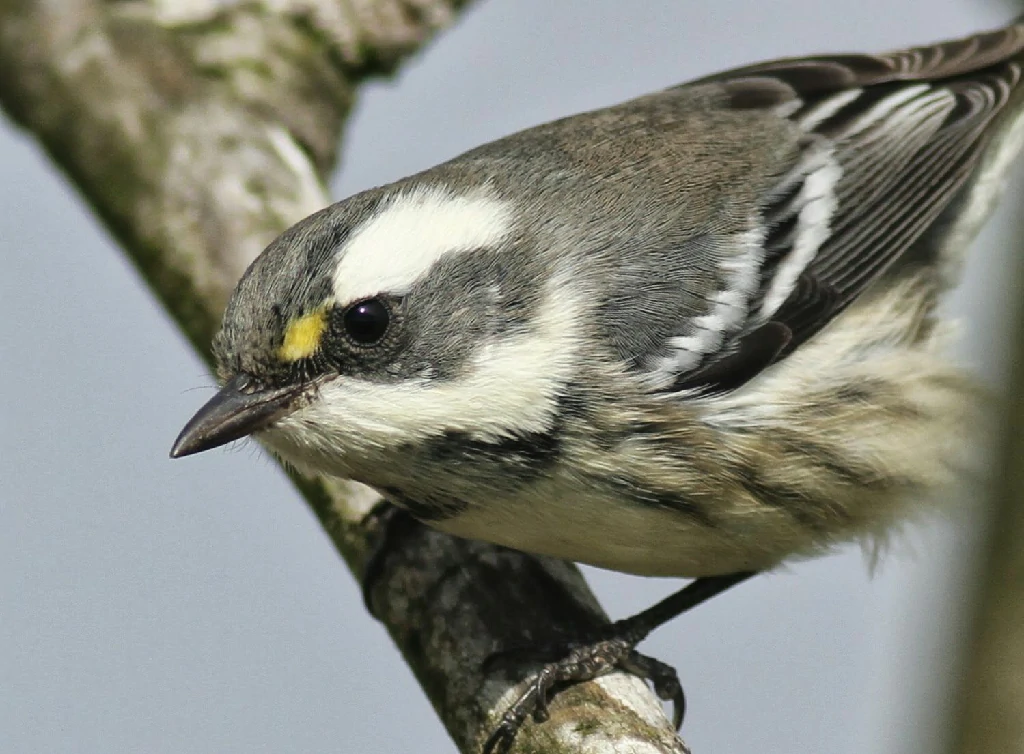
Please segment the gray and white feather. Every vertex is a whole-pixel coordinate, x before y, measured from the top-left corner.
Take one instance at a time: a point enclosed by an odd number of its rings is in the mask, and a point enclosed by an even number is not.
[[[432,525],[456,534],[634,573],[699,576],[763,569],[846,541],[880,535],[912,513],[931,492],[954,481],[963,463],[963,430],[977,409],[969,383],[944,354],[934,306],[988,211],[1020,142],[1024,25],[1016,23],[988,34],[895,53],[790,59],[753,65],[513,134],[419,174],[334,204],[289,229],[254,262],[237,287],[214,347],[225,388],[185,429],[173,453],[184,456],[252,433],[299,468],[362,481]]]

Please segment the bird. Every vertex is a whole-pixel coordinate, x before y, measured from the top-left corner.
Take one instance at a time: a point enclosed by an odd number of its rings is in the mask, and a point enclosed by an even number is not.
[[[527,716],[543,720],[550,688],[622,667],[649,679],[681,718],[682,694],[674,670],[636,651],[636,643],[673,616],[755,574],[853,542],[878,542],[931,504],[970,465],[964,434],[981,410],[974,381],[946,352],[950,328],[936,306],[956,282],[971,241],[995,204],[1022,141],[1024,19],[997,30],[890,53],[817,55],[749,65],[511,134],[411,176],[346,198],[298,222],[272,242],[241,276],[212,346],[221,388],[184,427],[170,454],[178,458],[251,436],[302,472],[360,481],[413,518],[451,534],[633,574],[696,579],[675,595],[588,642],[578,641],[534,678],[497,725],[484,751],[506,751]]]

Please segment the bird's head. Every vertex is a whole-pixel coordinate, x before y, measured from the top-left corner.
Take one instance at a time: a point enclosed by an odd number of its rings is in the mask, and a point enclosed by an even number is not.
[[[401,460],[393,453],[434,437],[455,433],[482,440],[543,431],[549,426],[559,390],[571,367],[575,311],[551,292],[552,270],[516,227],[512,203],[491,192],[456,193],[445,185],[402,184],[361,194],[314,214],[283,233],[250,266],[231,297],[214,348],[222,388],[186,425],[171,450],[172,457],[188,456],[253,434],[302,469],[365,480],[379,464]]]

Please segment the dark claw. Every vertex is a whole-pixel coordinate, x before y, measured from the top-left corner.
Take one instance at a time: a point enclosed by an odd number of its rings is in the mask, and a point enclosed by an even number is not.
[[[548,706],[549,700],[549,692],[554,682],[555,674],[552,670],[554,666],[548,665],[539,673],[533,683],[533,718],[535,722],[540,723],[546,722],[550,718],[550,714]]]
[[[656,659],[633,650],[619,663],[619,667],[650,682],[655,692],[661,700],[671,702],[673,707],[673,722],[676,730],[680,729],[685,715],[686,707],[685,694],[675,669],[671,666]]]
[[[530,712],[530,707],[536,697],[539,676],[531,681],[526,691],[511,705],[494,731],[483,745],[482,754],[508,754],[516,735]]]
[[[597,640],[567,643],[557,648],[543,647],[526,651],[519,649],[504,650],[491,656],[484,662],[485,673],[522,655],[560,656],[559,660],[547,664],[528,682],[525,690],[509,708],[483,746],[483,754],[508,754],[517,733],[531,714],[536,722],[548,720],[548,702],[552,689],[594,679],[615,669],[629,672],[649,682],[660,699],[672,702],[675,728],[680,729],[686,710],[685,695],[675,669],[660,661],[637,652],[634,647],[660,625],[754,575],[751,571],[733,574],[697,579],[682,589],[635,616],[608,626]]]
[[[681,719],[682,692],[675,669],[659,661],[636,652],[629,641],[613,636],[588,643],[578,643],[567,646],[568,651],[561,660],[547,664],[529,681],[525,690],[505,713],[495,730],[484,745],[483,754],[507,754],[517,733],[527,718],[532,716],[535,722],[541,723],[549,719],[548,701],[555,686],[566,686],[594,679],[616,669],[626,670],[652,682],[660,698],[676,702],[676,718]],[[500,653],[507,657],[509,652]]]
[[[419,523],[406,512],[383,499],[368,513],[363,521],[363,526],[377,531],[372,548],[369,554],[362,574],[361,585],[362,596],[367,612],[378,618],[373,606],[373,590],[384,574],[387,557],[396,541]]]
[[[507,754],[510,749],[519,725],[509,726],[503,720],[483,745],[482,754]]]

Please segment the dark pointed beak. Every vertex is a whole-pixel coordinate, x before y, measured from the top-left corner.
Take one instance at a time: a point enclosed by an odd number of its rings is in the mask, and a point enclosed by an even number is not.
[[[302,384],[270,389],[259,388],[252,377],[246,374],[240,374],[225,384],[218,393],[203,406],[199,410],[185,426],[177,438],[170,452],[171,458],[179,458],[218,447],[265,428],[278,419],[297,409],[297,400],[307,388]]]

